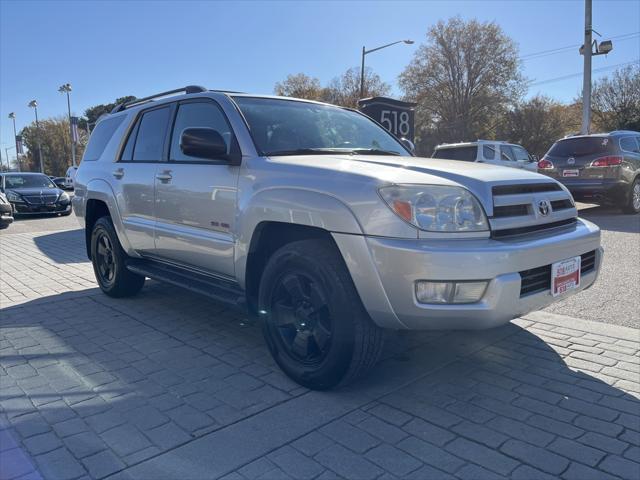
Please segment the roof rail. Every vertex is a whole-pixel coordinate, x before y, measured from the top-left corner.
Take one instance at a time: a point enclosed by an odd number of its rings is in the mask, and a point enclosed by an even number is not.
[[[125,110],[125,109],[135,105],[145,103],[157,98],[163,97],[183,92],[187,94],[200,93],[208,91],[205,87],[199,86],[190,85],[185,87],[159,93],[151,96],[145,97],[127,102],[118,104],[112,109],[110,113],[116,113]]]

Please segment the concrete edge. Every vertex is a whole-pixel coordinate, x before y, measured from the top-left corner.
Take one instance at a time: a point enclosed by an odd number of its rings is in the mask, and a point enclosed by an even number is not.
[[[624,340],[637,340],[640,335],[640,329],[598,322],[542,311],[536,311],[523,316],[523,319],[546,324],[582,331],[588,333],[596,334]]]

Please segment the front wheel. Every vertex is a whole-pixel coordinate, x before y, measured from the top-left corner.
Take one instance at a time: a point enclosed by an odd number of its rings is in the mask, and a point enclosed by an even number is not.
[[[346,385],[364,374],[377,362],[383,346],[383,331],[372,322],[363,306],[347,269],[340,255],[329,241],[319,240],[305,240],[291,243],[282,247],[271,256],[264,270],[260,283],[258,304],[262,320],[263,334],[273,357],[282,370],[296,382],[308,388],[319,390],[329,389],[339,384]]]
[[[630,190],[628,197],[627,205],[623,208],[623,212],[629,214],[636,214],[640,213],[640,178],[636,178],[632,184]]]
[[[102,291],[112,297],[125,297],[132,296],[138,293],[144,285],[145,277],[131,272],[126,268],[126,263],[127,256],[120,244],[112,222],[109,217],[101,217],[96,222],[92,230],[91,243],[91,255],[95,276]]]

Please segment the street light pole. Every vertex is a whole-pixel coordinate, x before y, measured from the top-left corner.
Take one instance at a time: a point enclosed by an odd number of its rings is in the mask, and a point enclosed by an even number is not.
[[[44,174],[44,164],[41,150],[40,131],[38,116],[37,111],[37,105],[38,105],[36,100],[32,100],[28,105],[30,108],[34,108],[36,125],[36,138],[37,142],[39,159],[40,167],[40,172]]]
[[[16,125],[15,121],[16,117],[15,112],[11,112],[8,116],[13,122],[14,139],[15,143],[16,153],[16,162],[17,168],[19,172],[21,171],[21,167],[19,158],[18,147],[18,141],[17,136]],[[9,159],[7,156],[7,163],[9,166]]]
[[[584,58],[583,83],[582,127],[581,128],[581,134],[585,135],[589,134],[590,126],[591,94],[591,81],[592,59],[592,0],[585,0],[585,26],[583,50]]]
[[[62,93],[66,93],[67,98],[68,110],[68,117],[69,121],[71,146],[72,160],[72,166],[76,168],[76,146],[74,141],[73,128],[71,121],[70,95],[72,88],[70,83],[63,84],[65,85],[60,86],[58,91]]]
[[[365,49],[365,46],[362,47],[361,65],[360,80],[360,98],[364,97],[364,91],[365,69],[365,56],[370,53],[392,46],[401,43],[409,44],[409,45],[415,42],[411,40],[400,40],[395,42],[394,42],[378,47],[368,50]]]

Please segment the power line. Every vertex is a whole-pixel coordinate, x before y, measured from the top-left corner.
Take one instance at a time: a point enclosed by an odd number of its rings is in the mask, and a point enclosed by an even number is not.
[[[521,60],[527,60],[539,58],[547,56],[552,55],[566,51],[573,50],[580,47],[581,45],[576,44],[568,46],[562,47],[527,54],[520,57]],[[611,37],[609,38],[612,40],[616,40],[623,41],[631,39],[640,36],[640,32],[632,32]]]
[[[535,82],[527,84],[530,87],[550,83],[563,80],[572,78],[583,75],[583,72],[577,72],[579,73],[569,74],[564,76],[556,77]],[[632,64],[636,64],[640,63],[640,58],[632,61],[617,64],[603,67],[593,70],[594,74],[596,72],[604,71]]]

